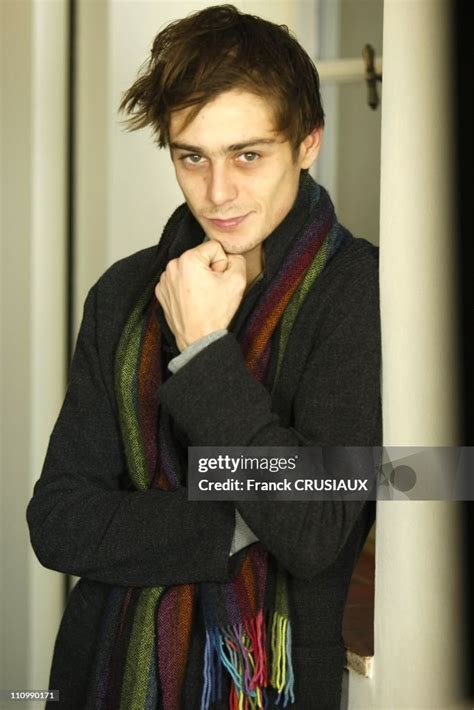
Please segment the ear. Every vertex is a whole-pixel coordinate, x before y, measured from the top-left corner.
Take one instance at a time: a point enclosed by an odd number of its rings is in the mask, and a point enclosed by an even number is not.
[[[302,169],[307,169],[311,166],[318,156],[321,144],[323,132],[323,126],[315,128],[306,137],[302,142],[300,148],[300,161]]]

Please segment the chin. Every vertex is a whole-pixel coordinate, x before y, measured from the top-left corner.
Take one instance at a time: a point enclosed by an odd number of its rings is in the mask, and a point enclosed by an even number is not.
[[[234,254],[236,255],[241,254],[245,254],[249,249],[244,245],[233,244],[222,240],[221,244],[225,251],[229,254]]]
[[[217,237],[213,237],[218,241],[226,252],[230,254],[245,254],[257,247],[264,240],[239,237],[226,237],[221,236]]]

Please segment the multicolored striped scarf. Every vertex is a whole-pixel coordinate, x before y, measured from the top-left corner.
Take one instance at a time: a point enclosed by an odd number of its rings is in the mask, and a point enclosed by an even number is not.
[[[260,543],[253,543],[242,554],[242,562],[233,580],[226,583],[203,583],[151,588],[113,588],[108,599],[94,672],[93,706],[97,710],[180,710],[188,657],[196,614],[201,614],[205,629],[201,710],[209,710],[214,702],[225,700],[231,710],[250,710],[267,707],[271,693],[275,704],[285,707],[295,702],[291,646],[291,623],[286,572]],[[154,290],[159,275],[169,259],[169,249],[175,239],[175,229],[167,229],[160,243],[157,273],[144,291],[125,325],[116,355],[116,387],[121,429],[131,481],[137,490],[156,488],[173,492],[184,484],[169,418],[161,411],[159,397],[160,384],[167,376],[163,359],[162,332]],[[243,358],[256,379],[265,381],[271,355],[275,355],[272,386],[276,384],[292,327],[307,294],[331,257],[345,241],[347,233],[337,222],[329,195],[305,174],[299,186],[306,194],[309,211],[304,228],[288,240],[288,249],[275,274],[255,305],[239,336]]]

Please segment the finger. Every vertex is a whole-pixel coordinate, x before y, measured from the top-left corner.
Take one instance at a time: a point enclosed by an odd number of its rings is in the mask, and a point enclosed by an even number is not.
[[[173,259],[168,262],[165,269],[162,274],[162,278],[167,276],[165,275],[169,275],[171,276],[177,272],[179,267],[179,259]]]
[[[160,284],[161,286],[161,281],[156,285],[155,290],[155,295],[158,301],[161,303],[162,292],[161,289]]]
[[[221,244],[217,241],[211,239],[195,247],[193,251],[207,266],[212,267],[214,263],[223,262],[227,268],[227,256]]]
[[[165,288],[166,288],[167,280],[167,275],[166,271],[163,271],[157,284],[155,288],[155,293],[159,288],[162,293]]]
[[[246,261],[243,255],[227,255],[228,263],[227,271],[231,273],[240,273],[246,276]]]
[[[166,286],[164,272],[155,288],[155,295],[160,304],[164,307],[166,300]]]
[[[217,272],[221,273],[227,270],[228,266],[228,260],[227,255],[226,257],[222,259],[218,259],[214,261],[210,264],[211,269],[215,272]]]

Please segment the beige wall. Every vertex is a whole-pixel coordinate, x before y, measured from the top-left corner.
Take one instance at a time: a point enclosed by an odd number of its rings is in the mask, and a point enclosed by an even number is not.
[[[1,391],[1,569],[0,688],[47,688],[51,651],[61,613],[63,584],[61,575],[44,570],[36,560],[30,548],[25,513],[34,482],[38,477],[49,435],[63,396],[65,368],[64,328],[65,320],[65,181],[66,1],[49,2],[5,0],[0,4],[0,48],[2,121],[0,137],[1,163],[1,333],[2,355],[0,375]]]

